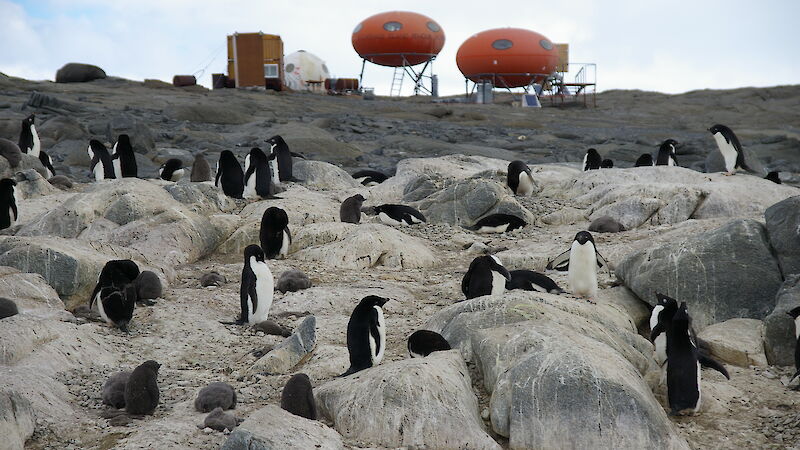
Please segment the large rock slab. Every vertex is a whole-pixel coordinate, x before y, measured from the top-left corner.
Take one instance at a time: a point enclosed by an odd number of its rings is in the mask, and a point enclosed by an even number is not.
[[[742,367],[757,366],[767,366],[767,361],[764,349],[764,324],[761,320],[737,318],[708,326],[697,336],[707,343],[712,354],[720,360]]]
[[[687,303],[696,328],[701,329],[708,325],[738,317],[763,319],[775,306],[775,296],[782,282],[780,270],[769,246],[764,226],[755,220],[744,219],[731,222],[715,230],[657,247],[640,251],[628,256],[617,265],[616,274],[638,297],[651,304],[655,304],[655,293],[659,292]]]
[[[294,257],[301,260],[319,262],[335,267],[362,269],[378,266],[399,269],[433,267],[437,260],[422,240],[405,234],[398,230],[385,225],[377,224],[321,223],[305,226],[297,232],[292,243],[292,250],[297,252]]]
[[[305,186],[312,187],[316,189],[335,190],[340,190],[358,188],[363,186],[354,180],[346,171],[328,162],[294,159],[292,170],[294,176],[302,181]]]
[[[383,364],[347,377],[328,382],[314,390],[319,411],[334,423],[335,429],[345,437],[362,445],[386,447],[456,448],[499,449],[499,445],[485,432],[478,410],[477,400],[472,390],[467,367],[457,351],[435,352],[426,358],[417,358]]]
[[[433,193],[417,203],[419,208],[431,223],[444,222],[453,225],[460,225],[471,226],[479,219],[487,214],[498,213],[510,214],[521,218],[530,224],[535,220],[534,216],[525,208],[517,202],[510,190],[503,184],[493,180],[477,179],[469,179],[461,181],[452,181],[446,184],[444,188]]]
[[[800,274],[800,195],[778,202],[766,209],[765,214],[766,224],[769,240],[777,256],[782,272],[786,276],[793,274]]]
[[[797,340],[795,334],[795,322],[786,312],[800,306],[800,275],[789,275],[777,293],[775,308],[764,321],[764,346],[767,359],[771,365],[794,366],[794,355]]]
[[[56,72],[55,79],[55,83],[67,83],[86,82],[106,78],[106,74],[104,70],[99,67],[93,65],[81,63],[67,63]]]
[[[342,438],[338,433],[320,422],[306,419],[292,414],[274,405],[270,405],[253,413],[231,433],[221,450],[267,450],[287,448],[330,450],[344,449]]]
[[[316,345],[316,317],[312,315],[305,318],[292,334],[272,350],[255,362],[249,369],[249,373],[283,374],[288,373],[299,364],[305,361],[314,349]]]
[[[42,276],[37,273],[29,273],[21,272],[15,268],[6,266],[0,266],[0,292],[2,292],[2,296],[13,300],[22,311],[43,309],[45,310],[64,311],[65,306],[63,302],[59,297],[57,292],[50,286]]]
[[[30,402],[16,391],[5,390],[0,390],[0,434],[3,438],[3,448],[9,450],[22,450],[27,439],[31,437],[34,431],[35,423],[35,413]]]

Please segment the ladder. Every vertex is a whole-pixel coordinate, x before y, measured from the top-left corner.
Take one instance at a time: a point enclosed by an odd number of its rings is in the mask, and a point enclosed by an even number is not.
[[[405,69],[402,67],[395,67],[393,77],[392,84],[390,90],[390,97],[400,96],[405,73]]]

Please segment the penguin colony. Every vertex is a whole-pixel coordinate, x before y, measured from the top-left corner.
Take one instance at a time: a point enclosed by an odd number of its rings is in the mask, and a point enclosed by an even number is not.
[[[546,270],[568,271],[568,292],[546,275],[532,270],[507,270],[497,256],[489,254],[475,257],[462,277],[461,290],[466,299],[487,296],[502,296],[505,291],[518,289],[559,295],[568,294],[591,301],[597,297],[598,269],[609,268],[589,231],[578,231],[568,249],[548,262]],[[693,331],[687,304],[657,292],[658,302],[651,312],[650,325],[656,363],[663,369],[671,415],[698,412],[702,397],[700,366],[711,368],[730,378],[725,366],[713,359]],[[266,209],[261,220],[259,241],[244,248],[240,288],[240,314],[236,321],[221,323],[252,326],[258,329],[280,329],[275,334],[286,336],[290,333],[269,319],[276,284],[267,261],[288,256],[292,238],[289,228],[290,218],[286,210],[273,206]],[[253,147],[244,159],[244,169],[232,151],[221,152],[212,183],[226,195],[236,199],[276,199],[282,183],[302,181],[293,176],[292,158],[303,156],[290,151],[283,137],[275,136],[266,140],[268,151]],[[141,270],[133,260],[111,260],[102,269],[88,303],[108,325],[129,334],[135,305],[153,306],[163,291],[158,274]],[[384,308],[391,299],[368,294],[354,306],[345,332],[350,366],[340,377],[344,377],[380,364],[385,355],[387,330]],[[160,397],[157,381],[160,364],[150,359],[132,370],[113,374],[102,387],[102,403],[135,416],[154,414]],[[96,181],[139,176],[130,136],[121,134],[110,151],[101,141],[92,139],[88,144],[89,170]],[[356,193],[341,203],[340,221],[359,225],[363,213],[376,216],[379,222],[395,227],[423,226],[427,221],[424,215],[411,206],[388,203],[364,208],[365,196]],[[194,403],[195,409],[209,414],[204,425],[219,430],[235,428],[238,420],[223,411],[236,407],[236,390],[225,382],[214,382],[200,390]],[[287,381],[281,397],[281,408],[312,421],[318,418],[311,381],[306,374],[297,373]],[[717,124],[708,129],[724,158],[727,176],[741,170],[750,171],[739,140],[730,128]],[[39,158],[49,179],[56,174],[49,157],[41,148],[33,114],[23,120],[18,145],[20,151]],[[415,358],[452,349],[445,337],[431,330],[417,330],[407,339],[408,356]],[[512,214],[494,213],[486,215],[465,228],[476,233],[507,233],[527,226],[526,221]],[[526,198],[539,190],[531,169],[522,161],[511,161],[507,171],[507,185],[513,194]],[[18,220],[18,196],[14,179],[0,179],[0,229],[9,228]],[[641,154],[634,166],[678,166],[676,154],[679,143],[669,138],[660,145],[656,155]],[[186,174],[181,159],[168,159],[158,170],[159,179],[178,183]],[[191,182],[212,182],[211,166],[202,154],[197,155],[191,168]],[[589,148],[582,162],[583,171],[614,168],[613,160],[603,159],[596,149]],[[391,177],[370,169],[352,173],[352,177],[367,188],[378,185]],[[287,275],[282,292],[307,288],[312,284],[302,272]],[[0,319],[18,314],[17,306],[10,300],[0,297]],[[215,271],[201,277],[202,286],[218,286],[228,281]],[[798,323],[796,336],[800,336],[800,307],[787,313]],[[800,341],[798,337],[795,377],[800,376]],[[624,232],[623,227],[602,223],[598,228]],[[771,173],[766,178],[780,184],[777,173]]]

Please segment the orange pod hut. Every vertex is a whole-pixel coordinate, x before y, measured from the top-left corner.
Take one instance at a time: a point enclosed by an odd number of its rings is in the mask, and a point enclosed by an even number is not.
[[[364,59],[378,65],[393,67],[406,65],[411,66],[425,62],[436,56],[442,50],[445,40],[445,36],[443,30],[437,22],[427,16],[413,12],[397,11],[392,11],[374,15],[364,20],[357,25],[352,34],[352,44],[357,53]]]
[[[546,37],[534,31],[516,28],[503,28],[484,31],[471,36],[458,49],[456,57],[457,66],[464,76],[474,82],[482,81],[491,81],[496,87],[524,87],[535,81],[540,81],[546,76],[555,72],[559,59],[555,45]]]

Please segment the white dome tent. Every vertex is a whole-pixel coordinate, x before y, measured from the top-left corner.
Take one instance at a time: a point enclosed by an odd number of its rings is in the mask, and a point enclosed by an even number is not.
[[[285,83],[288,87],[294,90],[308,90],[315,86],[319,89],[323,88],[321,84],[326,78],[330,78],[330,73],[324,61],[317,56],[303,50],[300,50],[284,57]],[[307,82],[319,82],[310,84]]]

